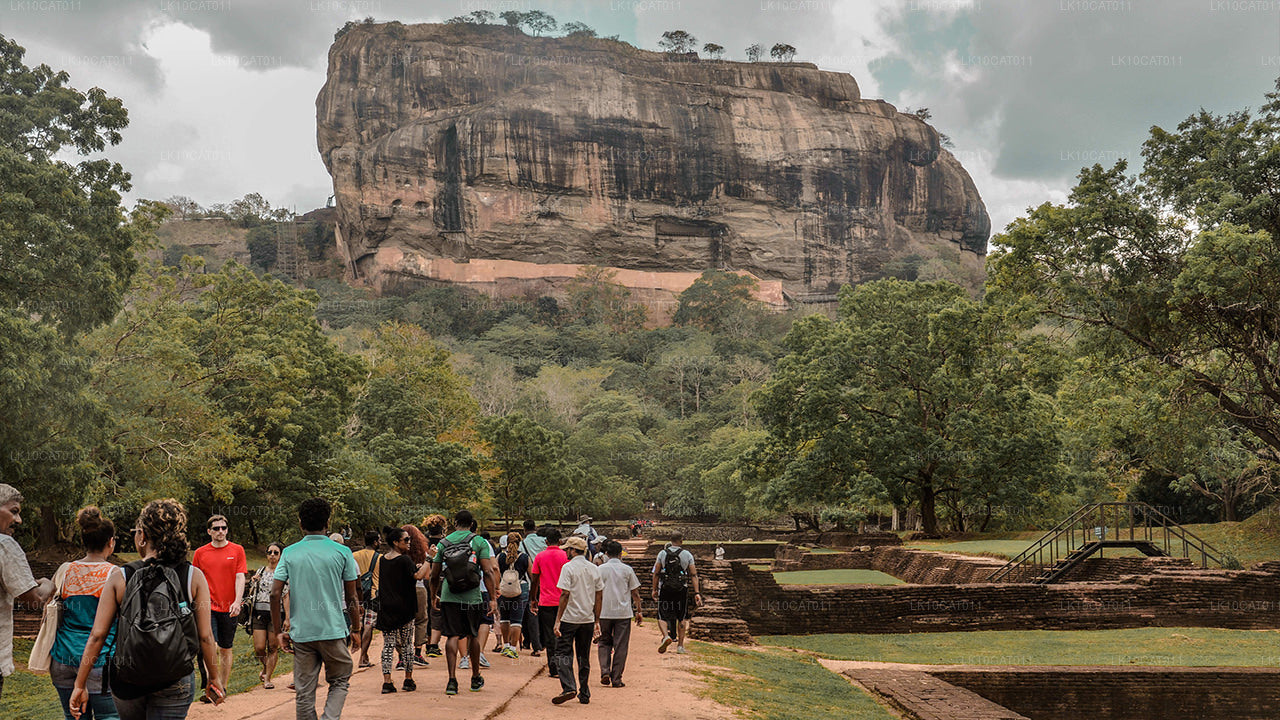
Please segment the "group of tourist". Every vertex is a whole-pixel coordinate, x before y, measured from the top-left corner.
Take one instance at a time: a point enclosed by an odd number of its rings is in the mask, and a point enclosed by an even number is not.
[[[316,694],[321,668],[329,685],[321,718],[340,718],[354,667],[371,667],[368,651],[374,629],[382,631],[382,693],[416,690],[413,669],[443,655],[447,668],[446,695],[459,692],[457,670],[470,670],[469,691],[481,691],[489,661],[483,652],[491,633],[496,635],[495,653],[515,660],[525,648],[534,656],[546,655],[548,674],[561,683],[552,703],[590,702],[591,645],[597,645],[600,685],[622,689],[632,623],[641,624],[640,579],[622,559],[622,545],[595,532],[587,515],[567,540],[555,526],[536,527],[532,520],[492,544],[469,511],[460,509],[449,522],[439,514],[424,519],[425,531],[410,525],[365,533],[365,548],[354,553],[328,530],[331,506],[321,498],[307,499],[297,509],[303,539],[291,545],[269,544],[266,564],[249,577],[244,548],[228,539],[231,528],[224,515],[207,520],[208,543],[196,549],[188,563],[187,513],[176,499],[152,500],[143,508],[131,533],[141,559],[118,568],[107,559],[115,552],[116,528],[95,506],[82,509],[77,516],[85,557],[62,565],[53,579],[36,580],[12,532],[20,522],[22,496],[12,486],[0,484],[0,697],[5,676],[12,674],[13,602],[40,610],[51,598],[60,604],[48,669],[67,718],[183,718],[198,693],[195,668],[199,670],[202,702],[222,703],[233,664],[233,640],[239,625],[251,633],[263,688],[270,689],[280,650],[292,653],[298,718],[316,718]],[[673,644],[684,654],[690,611],[700,600],[695,560],[675,535],[653,565],[652,597],[658,604],[662,654]],[[392,678],[396,669],[404,672],[398,689]]]

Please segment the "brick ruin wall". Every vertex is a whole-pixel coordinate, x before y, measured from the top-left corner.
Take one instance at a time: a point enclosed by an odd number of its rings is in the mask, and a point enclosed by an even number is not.
[[[877,633],[1014,629],[1104,629],[1156,626],[1194,626],[1245,629],[1280,628],[1280,574],[1252,571],[1161,571],[1126,583],[1000,584],[955,584],[884,586],[810,586],[778,585],[769,570],[752,570],[747,562],[731,563],[738,616],[747,623],[751,635],[804,634],[816,632]]]
[[[929,671],[930,675],[973,692],[1033,720],[1077,720],[1082,717],[1097,720],[1202,720],[1206,718],[1231,718],[1235,720],[1267,720],[1280,716],[1280,670],[1268,668],[1130,668],[1028,667],[1016,668]]]

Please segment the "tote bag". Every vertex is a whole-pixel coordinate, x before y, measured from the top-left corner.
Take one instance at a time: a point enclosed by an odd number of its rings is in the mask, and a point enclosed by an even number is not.
[[[61,600],[60,596],[68,564],[64,562],[56,572],[53,580],[55,585],[55,592],[52,598],[44,607],[41,625],[28,662],[28,668],[32,673],[46,674],[50,671],[52,650],[60,622]]]

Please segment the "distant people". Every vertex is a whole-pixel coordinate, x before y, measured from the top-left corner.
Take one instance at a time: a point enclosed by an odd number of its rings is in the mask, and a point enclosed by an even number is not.
[[[586,540],[588,547],[586,558],[591,559],[597,551],[596,544],[599,539],[597,533],[591,525],[593,518],[584,514],[579,516],[579,524],[572,534],[581,536]]]
[[[680,546],[684,536],[677,532],[672,534],[670,543],[658,556],[653,569],[652,597],[658,604],[658,625],[665,636],[657,652],[664,654],[673,641],[677,643],[677,654],[687,654],[685,644],[691,612],[691,607],[689,591],[693,591],[693,606],[701,604],[696,567],[692,553]]]
[[[446,660],[449,678],[445,691],[447,695],[456,695],[458,691],[456,675],[459,641],[466,639],[471,671],[470,691],[477,692],[483,688],[484,680],[481,674],[480,654],[483,648],[479,639],[480,627],[486,612],[497,615],[497,569],[490,545],[470,530],[474,521],[472,514],[465,509],[455,515],[453,532],[441,539],[431,565],[430,595],[437,600],[442,616],[442,633],[446,638]],[[489,590],[490,608],[482,607],[482,584]]]
[[[555,659],[557,644],[555,632],[555,624],[561,593],[558,584],[562,568],[568,561],[567,553],[559,547],[560,531],[553,527],[548,527],[543,532],[547,547],[537,555],[530,570],[531,578],[531,603],[536,604],[542,644],[546,651],[549,677],[558,677],[558,666]]]
[[[629,648],[630,622],[633,618],[638,626],[642,621],[640,590],[641,584],[633,568],[621,561],[622,547],[618,541],[610,540],[602,544],[608,560],[598,568],[604,585],[600,610],[599,626],[600,632],[598,649],[602,686],[624,687],[623,677]]]
[[[376,530],[369,530],[364,533],[364,548],[353,553],[358,572],[357,585],[364,614],[362,625],[360,652],[358,668],[372,667],[368,654],[377,617],[378,607],[377,600],[380,559],[382,555],[378,552],[381,536]]]
[[[521,644],[524,620],[528,605],[530,590],[529,568],[532,562],[522,548],[523,536],[518,532],[513,531],[504,536],[508,543],[505,551],[498,558],[500,575],[498,604],[499,612],[499,638],[502,645],[501,654],[512,659],[518,658]]]
[[[357,567],[353,554],[346,546],[335,543],[326,536],[331,510],[329,503],[322,498],[309,498],[298,506],[299,525],[305,534],[301,540],[285,548],[275,571],[271,596],[272,626],[283,649],[294,654],[294,674],[296,713],[299,720],[316,718],[315,707],[319,673],[323,666],[328,687],[322,718],[332,720],[340,719],[354,664],[346,643],[349,635],[353,650],[359,651],[362,613],[356,581]],[[290,622],[288,631],[283,630],[282,617],[284,586],[289,585]]]
[[[61,703],[65,718],[71,720],[70,700],[81,660],[96,618],[100,598],[111,575],[117,573],[117,566],[106,559],[116,550],[115,526],[95,505],[79,510],[77,521],[85,554],[82,558],[64,564],[59,570],[61,581],[58,595],[61,606],[60,619],[51,653],[50,676]],[[100,720],[120,718],[109,688],[103,685],[103,666],[114,650],[115,630],[113,625],[109,630],[98,658],[95,662],[87,680],[88,706],[84,716]]]
[[[403,691],[416,691],[416,684],[413,678],[413,646],[415,619],[418,612],[418,599],[416,581],[425,577],[430,568],[425,564],[416,566],[410,556],[411,535],[402,528],[390,528],[386,534],[386,540],[391,549],[381,558],[379,604],[377,627],[384,635],[381,665],[384,680],[382,694],[397,692],[392,680],[393,656],[398,651],[404,673]]]
[[[551,701],[560,705],[576,695],[582,704],[589,704],[590,653],[596,622],[600,619],[604,584],[598,568],[586,559],[588,548],[586,541],[576,535],[566,540],[562,549],[570,560],[562,567],[557,586],[561,591],[555,622],[554,633],[557,639],[556,656],[562,692]],[[576,657],[578,676],[575,684],[573,663]]]
[[[279,642],[271,626],[271,593],[274,583],[275,572],[285,546],[279,542],[271,542],[267,548],[267,563],[256,572],[250,582],[249,600],[252,604],[250,619],[250,627],[256,658],[262,666],[260,681],[264,689],[275,689],[272,679],[279,655]]]
[[[81,660],[68,704],[73,718],[84,716],[89,703],[88,680],[113,629],[116,633],[112,655],[109,686],[121,720],[185,719],[196,692],[192,666],[198,652],[208,668],[218,667],[210,617],[211,595],[204,572],[187,562],[187,510],[175,499],[151,500],[141,512],[132,534],[141,559],[109,574]],[[220,705],[226,691],[217,676],[210,676],[203,696]],[[179,631],[158,636],[148,629],[153,623],[172,624]]]
[[[339,544],[345,545],[345,538],[343,533],[339,532],[334,532],[329,535],[329,539]]]
[[[0,697],[3,696],[3,679],[14,673],[15,669],[12,658],[13,640],[13,610],[15,600],[30,608],[42,608],[54,593],[55,587],[51,580],[43,578],[37,581],[32,574],[25,553],[12,535],[15,528],[22,523],[20,514],[23,497],[16,488],[6,484],[0,484]]]
[[[229,524],[225,516],[218,514],[210,517],[207,526],[210,542],[197,549],[193,555],[192,564],[203,572],[208,582],[212,599],[211,621],[215,640],[219,648],[219,663],[207,669],[211,676],[216,674],[220,687],[226,688],[233,663],[234,655],[232,650],[236,628],[236,619],[239,614],[246,583],[247,569],[245,552],[242,546],[229,541]]]
[[[725,550],[723,547],[723,545],[718,543],[716,547],[714,556],[716,561],[721,561],[725,559]]]
[[[530,577],[530,602],[526,603],[525,617],[522,629],[522,640],[531,650],[531,656],[536,657],[540,655],[543,649],[537,606],[532,602],[533,594],[533,581]],[[539,532],[533,519],[527,519],[523,522],[524,536],[520,542],[521,550],[528,558],[531,566],[539,553],[548,546],[545,539]]]

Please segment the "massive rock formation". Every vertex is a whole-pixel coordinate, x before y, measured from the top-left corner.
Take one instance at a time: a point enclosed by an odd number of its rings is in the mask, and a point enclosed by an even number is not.
[[[930,126],[882,101],[862,100],[854,78],[803,63],[739,63],[662,55],[605,39],[533,38],[501,26],[416,25],[356,25],[333,43],[327,81],[317,99],[319,151],[334,180],[340,244],[353,279],[385,290],[407,280],[461,282],[499,293],[545,293],[582,263],[620,268],[619,280],[636,288],[645,299],[660,306],[705,269],[725,268],[756,275],[772,301],[828,301],[840,285],[890,274],[951,278],[974,289],[980,284],[990,221],[972,180]]]

